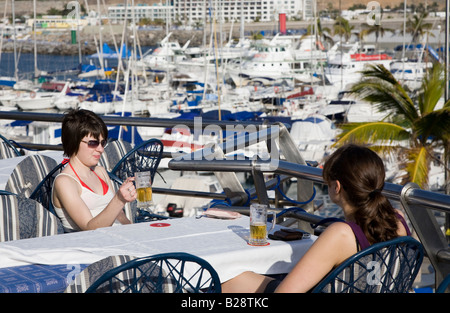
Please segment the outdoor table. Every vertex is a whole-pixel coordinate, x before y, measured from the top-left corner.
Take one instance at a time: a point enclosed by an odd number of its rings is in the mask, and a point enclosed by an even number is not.
[[[217,272],[222,283],[245,271],[252,271],[263,274],[279,274],[289,272],[317,238],[313,235],[308,239],[285,241],[269,240],[267,246],[252,246],[248,244],[249,228],[249,219],[246,215],[235,219],[226,220],[204,217],[198,218],[194,217],[108,227],[90,231],[86,231],[0,243],[0,291],[7,292],[63,292],[67,284],[68,276],[72,279],[88,265],[109,256],[120,255],[129,255],[135,257],[141,257],[170,252],[186,252],[202,258],[209,262]],[[13,278],[21,270],[28,272],[15,283]],[[38,271],[47,271],[47,274],[30,275],[34,267]],[[26,281],[30,284],[27,288]]]

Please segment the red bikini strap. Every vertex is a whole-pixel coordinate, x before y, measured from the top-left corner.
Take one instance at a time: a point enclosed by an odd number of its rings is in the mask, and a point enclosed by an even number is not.
[[[91,169],[92,172],[98,177],[101,182],[103,190],[103,196],[108,190],[108,184],[102,179],[98,176],[96,172]],[[90,190],[90,191],[94,192],[89,186],[82,181],[72,166],[70,162],[69,161],[69,165],[80,182],[82,186]]]

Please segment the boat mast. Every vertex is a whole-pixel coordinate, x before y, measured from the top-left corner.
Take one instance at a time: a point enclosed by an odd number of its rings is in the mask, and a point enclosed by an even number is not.
[[[34,16],[33,25],[34,43],[34,66],[35,78],[36,80],[38,76],[37,57],[37,50],[36,31],[36,0],[33,0],[33,6]]]
[[[13,42],[14,60],[14,69],[15,67],[14,73],[14,77],[17,83],[18,79],[18,69],[17,56],[16,37],[15,17],[15,5],[14,0],[11,0],[12,4],[12,13],[13,31],[14,38]]]

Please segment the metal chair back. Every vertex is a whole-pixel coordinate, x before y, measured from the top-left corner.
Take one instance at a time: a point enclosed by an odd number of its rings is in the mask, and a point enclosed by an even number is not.
[[[128,177],[133,177],[135,172],[144,171],[150,171],[152,182],[162,157],[163,149],[163,145],[161,141],[157,139],[150,139],[136,146],[123,156],[121,160],[117,163],[111,171],[111,173],[115,175],[123,181]]]
[[[38,185],[31,194],[30,198],[35,200],[42,204],[46,208],[52,213],[56,215],[51,199],[51,194],[53,186],[53,183],[56,177],[62,170],[65,167],[66,163],[62,162],[52,169],[46,176]]]
[[[389,241],[373,244],[368,248],[357,253],[345,261],[328,275],[313,289],[312,293],[405,293],[409,292],[422,264],[424,254],[422,244],[413,238],[408,236],[403,236]]]
[[[86,291],[86,293],[100,292],[107,293],[183,293],[187,292],[192,293],[220,293],[221,289],[220,280],[214,268],[205,260],[190,254],[184,253],[166,253],[132,260],[121,265],[106,272],[93,283]]]

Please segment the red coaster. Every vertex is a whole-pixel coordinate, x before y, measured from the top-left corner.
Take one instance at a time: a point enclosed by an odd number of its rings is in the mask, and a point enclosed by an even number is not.
[[[168,223],[152,223],[154,224],[150,224],[149,226],[154,227],[167,227],[171,225]]]
[[[256,247],[261,247],[270,245],[270,242],[265,243],[267,244],[261,245],[256,245],[250,244],[248,241],[247,243],[248,245]]]

